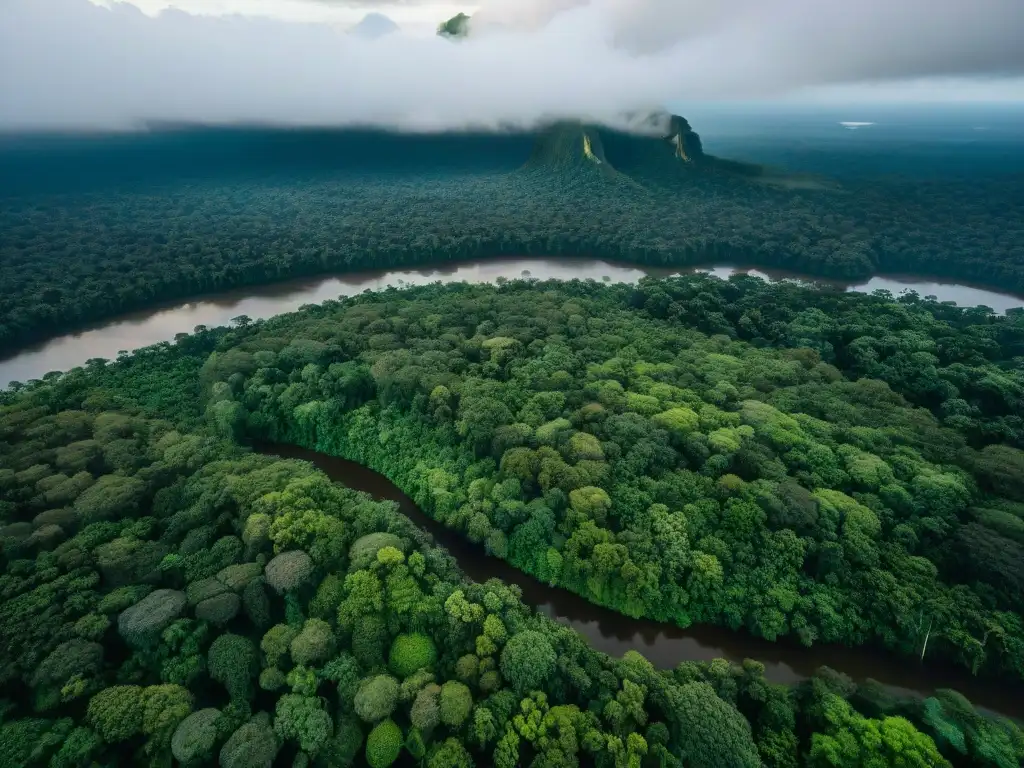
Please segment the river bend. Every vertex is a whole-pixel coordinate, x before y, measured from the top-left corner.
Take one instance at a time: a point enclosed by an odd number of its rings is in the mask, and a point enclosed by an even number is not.
[[[26,382],[43,377],[47,372],[68,370],[93,358],[115,359],[119,353],[174,339],[177,333],[190,333],[199,325],[211,327],[225,325],[239,315],[260,319],[339,297],[351,296],[369,290],[449,282],[493,283],[503,278],[586,279],[619,283],[635,283],[644,276],[665,276],[701,271],[725,278],[740,270],[766,279],[795,279],[862,292],[885,289],[897,294],[906,290],[967,306],[985,305],[998,312],[1024,306],[1024,298],[964,284],[937,282],[932,278],[916,276],[879,276],[860,283],[840,283],[777,270],[751,269],[722,265],[684,269],[652,269],[591,259],[500,258],[459,263],[451,263],[406,270],[348,273],[327,277],[296,279],[270,285],[247,287],[128,314],[83,331],[66,334],[29,347],[0,362],[0,390],[14,381]]]
[[[546,616],[576,630],[592,648],[618,658],[630,649],[639,651],[659,668],[670,669],[683,661],[709,661],[721,657],[737,664],[750,657],[765,665],[765,677],[773,683],[793,684],[811,676],[818,667],[828,666],[851,677],[858,685],[871,678],[887,686],[894,694],[927,696],[942,688],[953,688],[967,697],[977,707],[1024,720],[1024,685],[1011,681],[995,681],[974,677],[960,667],[939,663],[923,663],[879,649],[818,644],[809,649],[789,639],[773,642],[728,628],[702,625],[685,629],[651,620],[632,618],[594,604],[566,590],[544,584],[496,557],[424,514],[410,497],[384,476],[357,463],[299,447],[280,444],[256,444],[255,449],[262,454],[311,462],[333,480],[378,499],[396,501],[401,512],[426,531],[455,558],[464,573],[478,583],[493,578],[521,587],[523,601]]]

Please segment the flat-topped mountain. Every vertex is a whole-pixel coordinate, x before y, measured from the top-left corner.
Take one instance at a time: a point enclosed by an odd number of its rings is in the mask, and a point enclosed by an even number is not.
[[[667,186],[708,175],[739,177],[773,185],[815,187],[829,186],[824,180],[794,174],[760,165],[720,158],[705,152],[699,135],[683,116],[654,112],[649,114],[626,116],[622,124],[614,127],[578,120],[560,120],[552,123],[536,131],[533,149],[523,168],[557,172],[590,169],[606,179],[627,180],[643,186]]]

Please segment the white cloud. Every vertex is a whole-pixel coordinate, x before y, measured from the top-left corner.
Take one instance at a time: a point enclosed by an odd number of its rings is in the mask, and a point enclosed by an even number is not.
[[[260,17],[193,15],[175,9],[152,17],[125,3],[102,9],[85,0],[1,0],[0,5],[0,127],[105,127],[130,125],[145,119],[216,122],[252,120],[305,124],[371,123],[423,128],[534,121],[551,115],[602,117],[672,101],[772,97],[866,80],[1024,73],[1024,3],[1019,0],[975,0],[971,4],[922,0],[868,0],[839,4],[826,0],[484,0],[473,39],[453,44],[430,35],[396,34],[371,42],[348,38],[342,31],[372,6],[401,21],[384,3],[347,4],[298,0],[174,0],[176,5],[217,14],[247,12]],[[398,2],[393,7],[435,23],[458,6]],[[164,0],[134,0],[155,14]]]

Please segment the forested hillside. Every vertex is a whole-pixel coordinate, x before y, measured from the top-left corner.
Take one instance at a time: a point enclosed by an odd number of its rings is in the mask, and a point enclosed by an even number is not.
[[[675,131],[683,143],[652,137],[640,139],[605,130],[560,127],[538,137],[519,134],[418,136],[328,131],[178,130],[115,138],[5,139],[0,155],[0,351],[152,303],[304,275],[514,255],[585,256],[659,266],[721,262],[778,267],[815,275],[855,280],[879,272],[912,272],[981,282],[1024,292],[1022,181],[1018,174],[923,180],[887,177],[845,178],[841,187],[747,174],[754,167],[717,162],[698,152],[701,142],[692,131]],[[584,139],[589,136],[605,157],[603,165],[586,158]]]
[[[289,316],[264,323],[251,341],[206,362],[204,378],[221,382],[210,411],[246,434],[295,443],[358,460],[385,473],[407,491],[428,513],[532,574],[626,613],[687,625],[695,621],[741,626],[770,639],[792,632],[804,642],[883,643],[909,654],[947,654],[976,671],[985,667],[1022,676],[1024,574],[1017,525],[1024,519],[1023,452],[988,443],[980,423],[1005,425],[1019,420],[1021,373],[976,358],[976,376],[963,361],[943,361],[925,338],[956,332],[922,308],[902,332],[891,327],[911,306],[864,301],[852,317],[818,308],[795,311],[810,294],[804,289],[775,290],[754,279],[749,292],[709,278],[645,283],[641,289],[581,287],[567,295],[517,285],[499,294],[487,289],[436,289],[436,299],[377,301],[347,310],[313,310],[298,323]],[[948,367],[981,382],[989,372],[1018,394],[998,405],[979,392],[959,391]],[[845,349],[814,351],[815,323],[828,319],[861,332]],[[752,343],[736,341],[714,304],[733,306]],[[787,320],[780,350],[764,348],[773,306]],[[927,362],[935,372],[931,388],[905,378],[908,369],[927,377]],[[884,357],[874,350],[896,343],[918,348]],[[860,322],[889,328],[875,344]],[[969,447],[961,426],[974,429],[979,450]],[[332,368],[332,346],[350,360]],[[936,415],[907,401],[907,396],[935,406]],[[1002,533],[978,520],[1006,522]],[[1024,329],[1016,324],[1003,329],[1017,337]],[[851,382],[834,363],[860,376]]]
[[[307,464],[255,456],[243,446],[254,437],[289,442],[362,461],[406,488],[428,514],[530,573],[620,611],[676,623],[714,622],[775,638],[885,646],[908,657],[951,660],[979,674],[1024,680],[1024,452],[1009,444],[1020,441],[1024,315],[1002,317],[921,301],[820,292],[792,285],[692,277],[621,286],[516,281],[499,287],[456,285],[368,294],[264,321],[199,332],[110,363],[99,362],[2,395],[0,430],[2,601],[0,605],[0,765],[316,765],[390,765],[399,759],[446,766],[995,766],[1013,768],[1024,758],[1024,735],[1014,723],[983,714],[951,690],[923,700],[900,698],[826,670],[794,689],[768,684],[759,664],[689,663],[659,672],[635,652],[612,660],[523,605],[513,584],[474,584],[394,507],[333,484]]]

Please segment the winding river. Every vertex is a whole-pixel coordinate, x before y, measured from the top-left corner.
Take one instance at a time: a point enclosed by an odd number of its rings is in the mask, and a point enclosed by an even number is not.
[[[27,348],[0,363],[0,389],[15,381],[27,382],[51,371],[67,370],[96,357],[113,359],[122,351],[130,351],[162,341],[172,340],[177,333],[191,333],[197,325],[220,326],[243,314],[255,320],[295,310],[304,305],[384,288],[455,282],[492,283],[502,278],[583,279],[632,284],[645,276],[664,276],[700,270],[724,279],[739,270],[768,279],[806,279],[811,282],[838,286],[863,293],[885,288],[897,294],[908,289],[966,306],[985,305],[1001,313],[1011,308],[1024,306],[1024,298],[959,283],[936,282],[933,278],[906,276],[875,277],[856,284],[805,278],[795,273],[721,265],[691,269],[654,269],[590,259],[501,258],[404,270],[347,273],[329,277],[305,278],[264,286],[249,287],[129,314],[80,332],[66,334]]]
[[[791,684],[809,676],[822,664],[841,671],[860,683],[871,677],[900,693],[927,695],[939,688],[956,688],[980,707],[1024,719],[1024,684],[979,680],[960,668],[900,658],[880,650],[821,645],[809,649],[792,642],[771,642],[725,628],[702,626],[684,629],[651,621],[633,619],[596,606],[571,593],[542,584],[434,522],[417,508],[414,502],[383,476],[351,462],[291,446],[261,446],[266,453],[311,461],[331,477],[375,497],[397,501],[402,512],[425,529],[456,558],[466,575],[479,582],[493,577],[521,586],[524,601],[544,614],[577,630],[595,649],[616,656],[635,648],[661,668],[670,668],[682,661],[722,658],[737,662],[750,657],[763,663],[770,681]],[[481,261],[404,271],[350,273],[333,277],[296,280],[271,286],[253,287],[135,313],[83,331],[59,337],[26,349],[0,363],[0,386],[41,377],[52,370],[67,370],[95,357],[109,358],[192,331],[196,325],[219,326],[240,315],[263,318],[322,301],[371,290],[443,282],[497,282],[500,278],[579,279],[632,283],[647,275],[680,274],[679,270],[652,270],[595,260],[523,258]],[[894,294],[909,289],[962,305],[985,305],[999,312],[1024,305],[1024,298],[961,284],[936,282],[929,278],[877,277],[863,283],[840,285],[850,291],[891,290]],[[723,265],[701,269],[722,278],[742,270],[767,279],[803,279],[799,275]]]
[[[548,617],[578,631],[593,649],[618,657],[631,649],[639,651],[658,667],[670,669],[683,661],[709,661],[720,657],[738,663],[750,657],[764,664],[766,678],[775,683],[794,684],[812,675],[817,668],[825,665],[849,675],[858,684],[874,678],[895,694],[926,696],[941,688],[954,688],[969,698],[977,707],[1024,720],[1024,685],[1015,682],[982,680],[955,666],[920,662],[878,649],[818,645],[808,648],[785,640],[773,642],[739,631],[705,625],[682,628],[649,620],[635,619],[595,605],[564,589],[548,586],[501,560],[486,554],[483,549],[428,517],[413,501],[387,478],[354,462],[294,446],[278,444],[255,444],[254,449],[264,454],[309,461],[334,480],[379,499],[396,501],[401,512],[432,535],[436,543],[449,551],[467,576],[478,583],[493,578],[521,587],[523,601]]]

